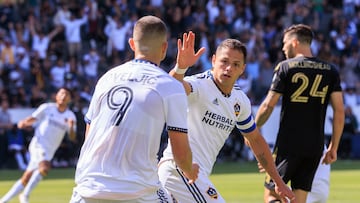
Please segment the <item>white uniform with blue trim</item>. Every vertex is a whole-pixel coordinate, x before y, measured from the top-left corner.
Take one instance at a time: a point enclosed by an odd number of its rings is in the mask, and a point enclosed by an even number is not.
[[[80,202],[76,198],[85,198],[115,200],[132,200],[136,202],[172,202],[162,194],[161,187],[157,173],[157,153],[159,149],[161,136],[165,123],[167,124],[167,128],[176,131],[187,132],[186,112],[187,102],[185,91],[181,83],[170,76],[164,70],[149,62],[141,60],[133,60],[112,69],[100,78],[97,84],[85,119],[90,125],[87,137],[82,147],[76,171],[75,181],[77,185],[74,189],[72,202]]]
[[[243,132],[250,132],[255,129],[255,124],[251,110],[251,104],[249,99],[244,92],[237,87],[234,87],[230,95],[223,95],[214,82],[210,71],[205,71],[207,72],[183,78],[191,84],[192,90],[188,97],[189,106],[188,109],[188,123],[189,127],[188,132],[189,140],[193,155],[193,161],[200,165],[200,174],[194,185],[189,185],[183,180],[172,159],[172,154],[171,145],[168,145],[159,164],[159,172],[160,180],[165,188],[174,195],[179,202],[225,202],[209,179],[213,166],[220,151],[233,128],[236,126]]]
[[[76,116],[71,110],[67,109],[63,112],[59,112],[59,111],[55,103],[44,103],[37,108],[32,114],[32,117],[36,118],[35,130],[34,135],[29,145],[30,161],[28,165],[27,170],[33,170],[37,168],[40,162],[45,160],[50,161],[53,157],[55,153],[62,141],[64,137],[66,132],[70,130],[67,122],[72,119],[76,124]]]

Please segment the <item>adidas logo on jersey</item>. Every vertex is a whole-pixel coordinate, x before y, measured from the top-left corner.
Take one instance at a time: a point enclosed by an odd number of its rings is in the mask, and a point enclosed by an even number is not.
[[[219,105],[218,100],[216,97],[215,101],[214,99],[212,103],[216,105]]]

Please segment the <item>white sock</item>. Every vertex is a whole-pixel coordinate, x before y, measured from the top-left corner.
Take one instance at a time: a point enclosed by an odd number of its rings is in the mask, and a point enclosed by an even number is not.
[[[37,185],[42,179],[43,178],[39,171],[40,170],[35,170],[32,175],[28,183],[25,187],[23,193],[23,195],[28,197],[33,189],[37,186]]]
[[[13,197],[17,196],[24,188],[23,184],[22,184],[21,180],[18,180],[12,187],[5,195],[1,200],[1,201],[6,202],[10,201]]]
[[[17,162],[19,167],[21,170],[25,170],[26,169],[26,165],[25,163],[22,155],[21,152],[17,151],[15,154],[15,158]]]

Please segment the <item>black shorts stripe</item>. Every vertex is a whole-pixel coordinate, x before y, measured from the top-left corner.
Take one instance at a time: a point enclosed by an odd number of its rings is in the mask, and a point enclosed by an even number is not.
[[[192,195],[195,201],[195,202],[200,203],[206,203],[206,199],[204,197],[201,193],[199,189],[196,185],[195,183],[190,184],[188,183],[188,179],[183,175],[181,171],[178,168],[176,169],[178,173],[182,179],[184,183],[188,189],[189,191]]]

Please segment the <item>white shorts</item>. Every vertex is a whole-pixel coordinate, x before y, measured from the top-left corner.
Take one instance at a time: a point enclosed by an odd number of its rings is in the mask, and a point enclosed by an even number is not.
[[[159,188],[156,192],[157,193],[152,193],[144,196],[140,198],[131,200],[108,200],[98,199],[86,198],[82,197],[74,188],[73,193],[71,199],[69,203],[175,203],[169,195],[163,188]]]
[[[176,166],[175,162],[172,160],[164,160],[160,162],[158,172],[160,181],[164,188],[175,198],[178,203],[200,202],[215,203],[225,203],[225,201],[222,197],[218,192],[215,187],[211,182],[208,176],[202,175],[199,173],[198,179],[192,184],[188,184],[188,180]]]
[[[331,170],[330,165],[322,164],[320,163],[316,172],[313,182],[311,192],[308,193],[306,203],[326,203],[329,195],[330,171]]]
[[[39,163],[42,161],[46,160],[47,161],[51,161],[52,157],[53,157],[53,153],[50,153],[45,149],[41,146],[39,145],[35,142],[31,142],[29,146],[29,150],[30,158],[29,163],[26,170],[27,170],[31,171],[36,169],[39,167]]]

